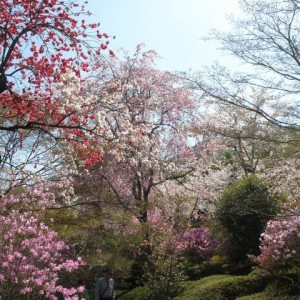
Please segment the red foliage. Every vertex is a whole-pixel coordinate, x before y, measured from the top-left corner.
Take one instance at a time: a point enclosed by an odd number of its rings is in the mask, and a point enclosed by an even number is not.
[[[1,123],[0,130],[11,131],[22,129],[37,129],[61,135],[70,129],[75,131],[69,132],[73,138],[80,137],[88,126],[91,115],[90,111],[78,109],[61,109],[62,102],[61,96],[57,91],[57,87],[62,81],[63,76],[68,72],[73,72],[78,78],[89,69],[90,56],[94,53],[100,54],[103,44],[108,45],[102,39],[108,39],[110,35],[100,33],[99,24],[87,24],[85,20],[90,14],[84,7],[75,1],[67,0],[63,1],[53,0],[1,0],[0,5],[0,53],[1,57],[0,70],[0,99],[1,119],[10,121]],[[89,39],[89,43],[85,40]]]

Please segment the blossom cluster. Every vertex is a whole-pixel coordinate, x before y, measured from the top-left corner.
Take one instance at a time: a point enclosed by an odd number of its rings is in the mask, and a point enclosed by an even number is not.
[[[300,191],[300,174],[299,167],[300,163],[299,158],[290,157],[285,159],[282,161],[277,161],[272,168],[266,169],[262,176],[270,185],[270,189],[273,194],[281,195],[285,195],[292,200],[299,199]],[[276,182],[276,184],[273,183]]]
[[[211,257],[215,250],[217,245],[216,241],[213,237],[208,228],[204,227],[201,227],[197,228],[191,228],[185,231],[183,235],[178,244],[178,248],[182,251],[186,250],[191,251],[196,254],[204,260],[209,258],[210,257]]]
[[[24,193],[17,196],[10,195],[10,196],[3,195],[0,204],[0,221],[1,225],[0,232],[0,294],[6,299],[16,299],[26,294],[37,295],[55,300],[60,293],[66,299],[79,299],[78,293],[82,292],[82,287],[76,288],[65,288],[59,284],[59,271],[70,272],[84,264],[81,258],[73,259],[70,255],[70,246],[64,241],[59,239],[58,234],[40,221],[39,214],[31,208],[38,209],[36,196],[44,197],[42,191],[38,191],[33,188],[33,200],[30,208],[30,198]]]
[[[256,257],[252,257],[253,260],[259,264],[263,268],[271,269],[282,266],[294,266],[298,262],[299,264],[300,252],[300,215],[295,215],[283,220],[273,220],[269,221],[266,227],[265,231],[261,236],[261,247],[260,245],[261,254]]]

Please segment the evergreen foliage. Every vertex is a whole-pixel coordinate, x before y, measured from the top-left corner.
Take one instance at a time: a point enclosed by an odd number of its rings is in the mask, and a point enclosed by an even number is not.
[[[276,209],[276,200],[270,196],[267,187],[261,180],[254,176],[249,176],[231,185],[223,191],[219,201],[216,213],[216,217],[227,231],[230,247],[228,255],[233,262],[240,262],[246,260],[248,254],[255,255],[259,253],[260,236],[268,220],[269,220],[274,216]]]

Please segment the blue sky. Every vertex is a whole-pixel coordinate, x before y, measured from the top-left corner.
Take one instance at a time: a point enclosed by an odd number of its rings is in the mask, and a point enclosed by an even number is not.
[[[121,47],[131,52],[133,52],[137,44],[142,43],[146,44],[146,49],[155,49],[162,58],[158,63],[159,68],[172,71],[177,70],[199,69],[204,65],[210,65],[214,60],[225,61],[224,54],[217,50],[218,44],[212,41],[205,41],[201,40],[202,36],[207,35],[210,29],[214,28],[222,30],[229,30],[229,24],[226,19],[225,15],[232,13],[236,15],[238,12],[238,0],[90,0],[86,8],[93,13],[93,21],[100,22],[102,31],[112,35],[116,35],[116,39],[111,41],[110,49],[115,50]]]

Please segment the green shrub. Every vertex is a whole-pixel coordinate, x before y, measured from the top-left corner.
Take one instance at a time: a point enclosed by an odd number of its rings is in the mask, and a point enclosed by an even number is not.
[[[147,286],[135,288],[129,292],[120,294],[117,298],[119,300],[160,300],[164,299],[185,300],[268,300],[300,300],[299,291],[292,283],[291,279],[296,280],[287,274],[286,279],[271,276],[270,273],[255,271],[246,276],[218,275],[209,276],[196,281],[188,281],[180,283],[180,286],[183,291],[181,294],[174,298],[162,298],[154,289]]]
[[[185,291],[173,300],[230,300],[236,299],[237,297],[246,295],[262,291],[266,285],[268,278],[263,278],[259,276],[241,276],[219,275],[213,275],[194,282],[186,283],[184,286]]]
[[[288,296],[290,295],[284,296],[271,296],[262,292],[263,293],[259,293],[250,295],[237,298],[235,299],[238,300],[300,300],[300,296]]]
[[[231,185],[223,191],[218,203],[216,213],[216,217],[225,229],[227,234],[229,244],[228,255],[232,262],[240,262],[247,259],[247,254],[258,255],[259,253],[260,235],[264,228],[268,220],[274,216],[276,209],[276,201],[269,195],[268,190],[264,183],[254,175],[243,179],[236,183]]]
[[[291,297],[300,295],[300,283],[299,279],[298,274],[292,273],[283,273],[280,275],[275,277],[268,285],[264,291],[265,294],[270,296],[277,297],[282,297],[288,295]]]
[[[186,266],[185,273],[189,279],[190,280],[197,280],[207,276],[224,274],[225,272],[223,266],[223,264],[219,263],[215,263],[205,262],[200,264],[186,263]]]
[[[138,287],[126,293],[123,293],[116,298],[119,300],[133,300],[131,299],[138,300],[154,300],[153,290],[150,289],[150,287],[144,286],[142,287]]]

